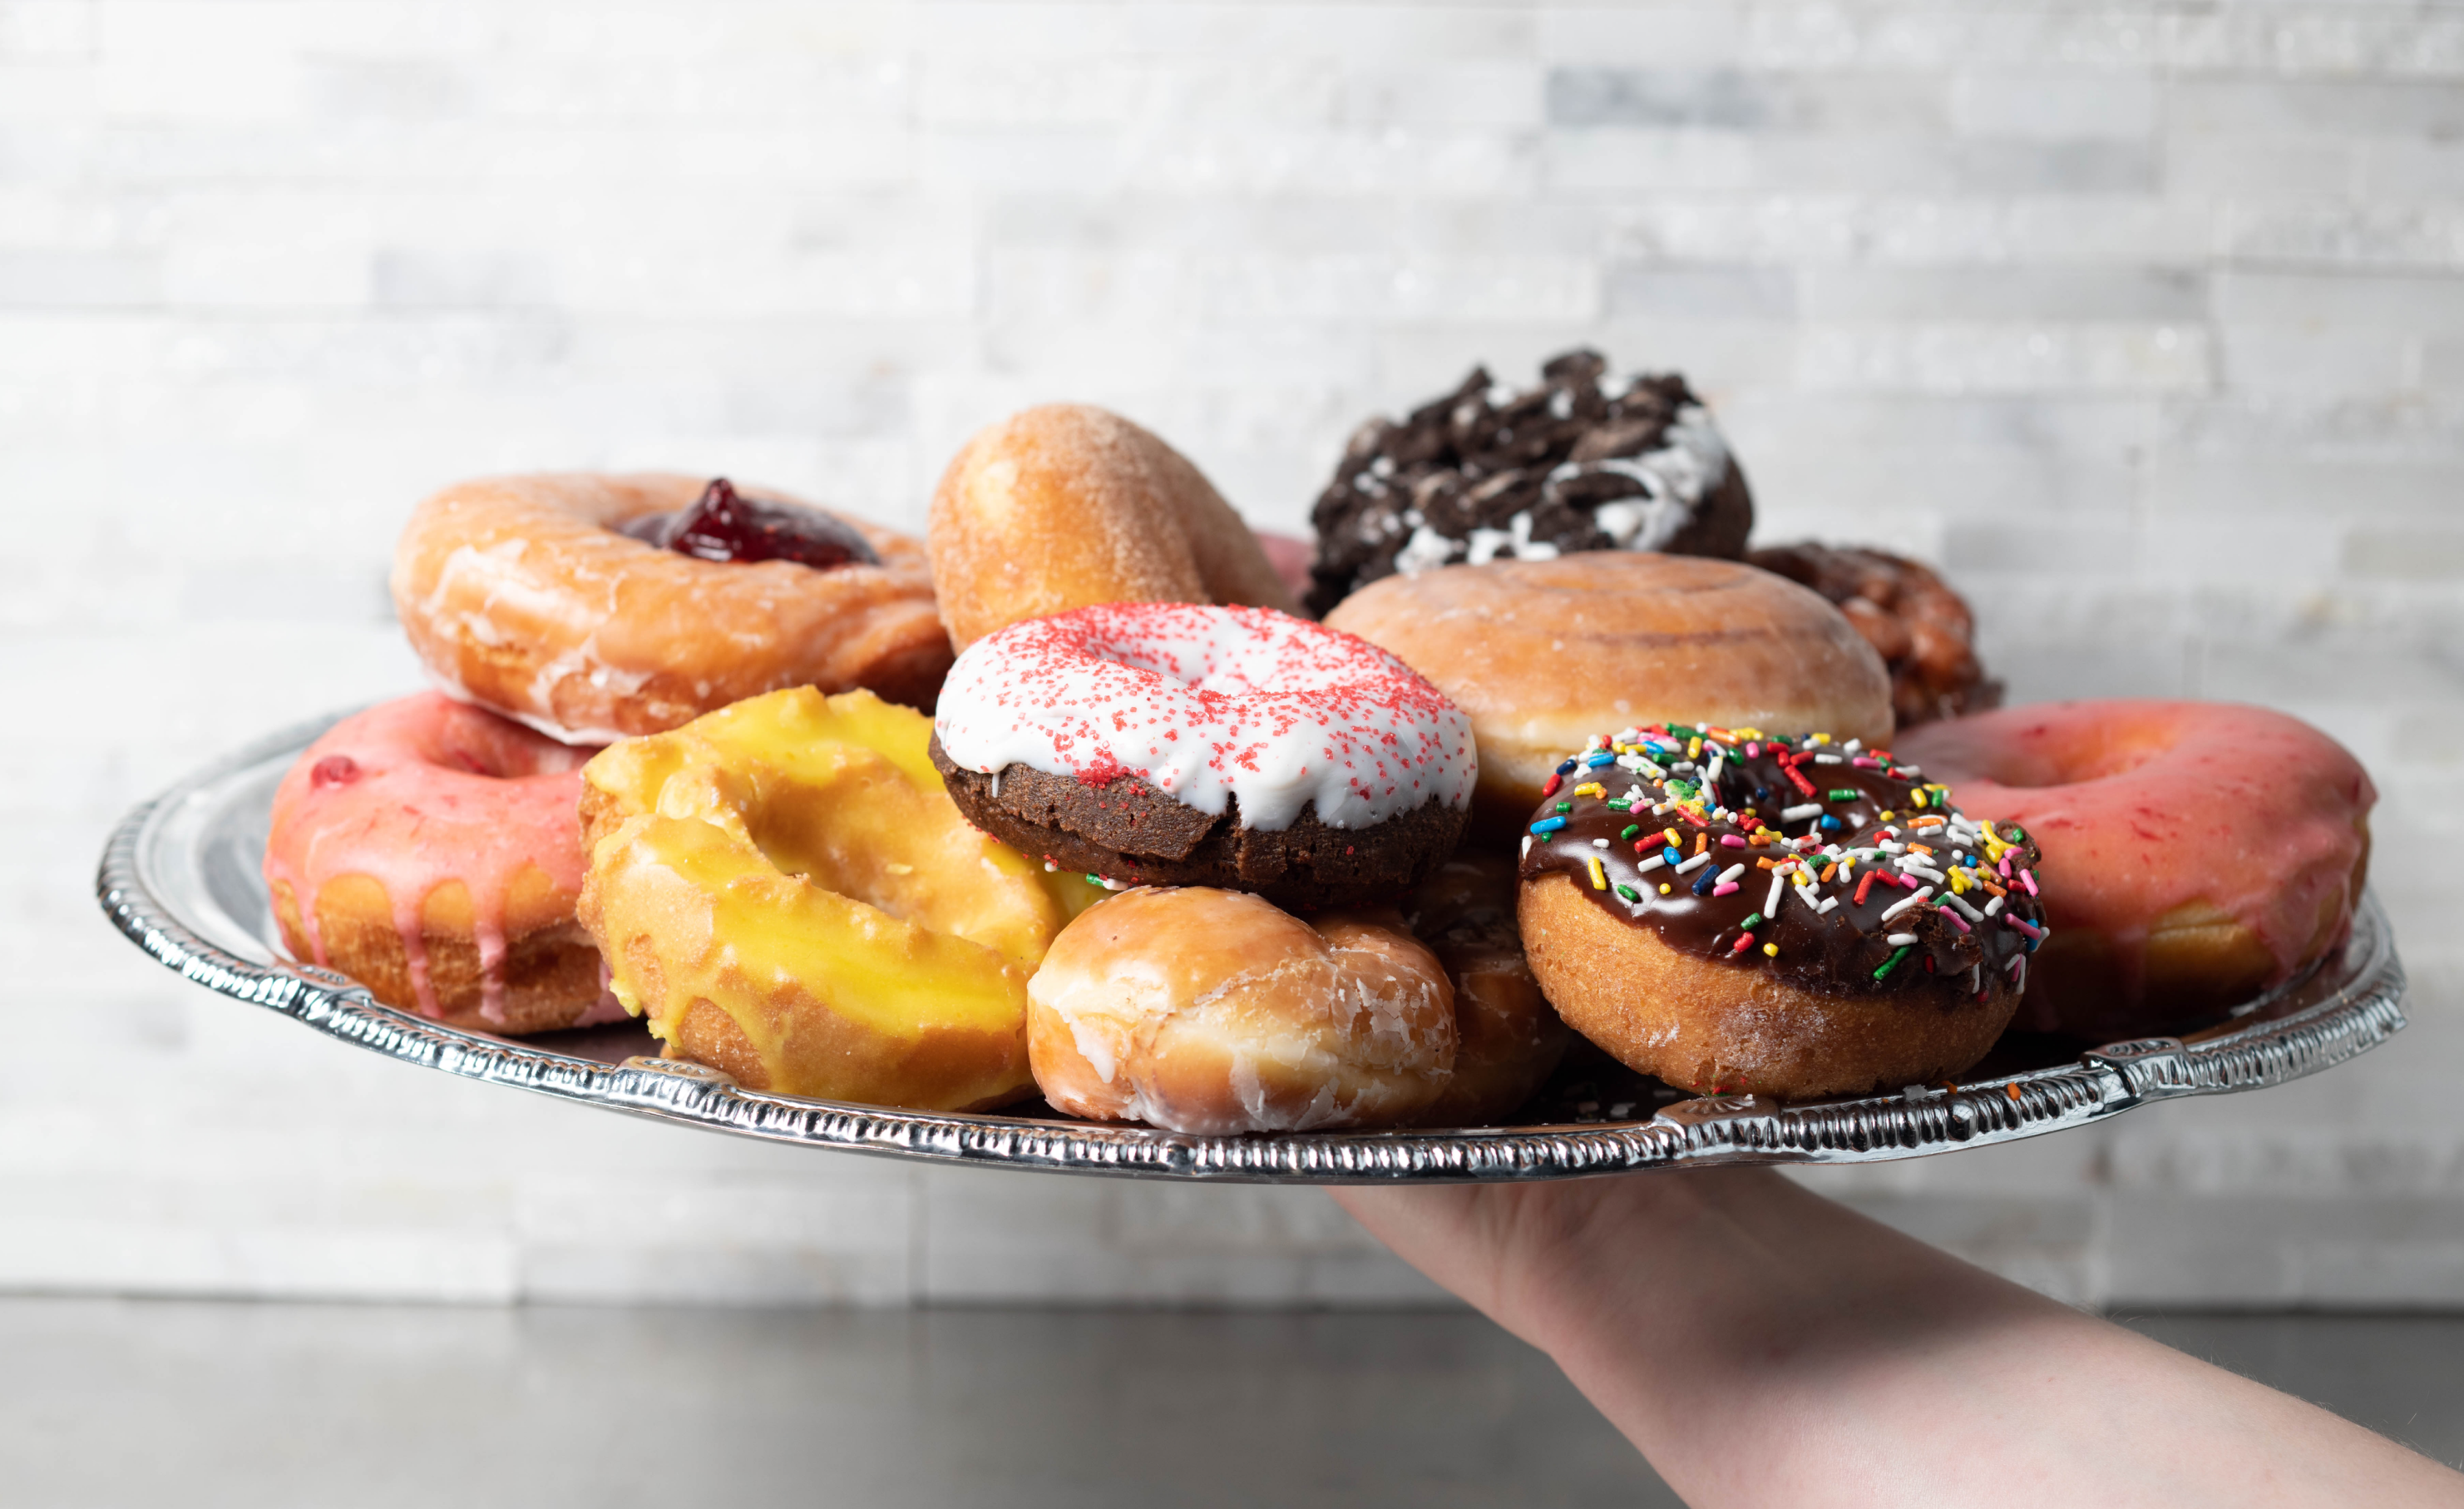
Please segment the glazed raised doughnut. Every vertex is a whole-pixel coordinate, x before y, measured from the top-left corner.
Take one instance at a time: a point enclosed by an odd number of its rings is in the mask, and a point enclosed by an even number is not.
[[[1467,850],[1453,856],[1403,902],[1401,909],[1414,936],[1433,952],[1453,984],[1458,1044],[1452,1074],[1438,1099],[1418,1120],[1433,1127],[1498,1125],[1533,1096],[1556,1067],[1573,1036],[1541,993],[1525,955],[1517,924],[1517,867],[1507,855]]]
[[[928,707],[951,655],[935,611],[925,553],[914,540],[802,504],[743,498],[720,481],[664,475],[556,474],[494,478],[453,485],[420,504],[397,544],[391,595],[413,650],[449,693],[480,702],[568,742],[594,743],[673,728],[705,712],[781,686],[814,685],[828,693],[867,687],[891,699]]]
[[[1981,1058],[2013,1017],[2047,926],[2034,874],[2037,853],[2014,827],[1968,820],[1920,770],[1847,741],[1774,738],[1755,731],[1660,725],[1595,742],[1567,765],[1530,820],[1520,909],[1523,938],[1541,988],[1570,1025],[1629,1067],[1695,1092],[1751,1092],[1789,1100],[1898,1088],[1957,1075]]]
[[[1556,560],[1450,567],[1378,581],[1340,603],[1326,622],[1379,645],[1427,677],[1469,715],[1478,747],[1479,780],[1473,826],[1485,839],[1506,839],[1518,831],[1559,758],[1598,732],[1655,719],[1784,730],[1826,729],[1877,743],[1892,733],[1890,683],[1880,657],[1837,609],[1804,587],[1726,560],[1597,550]]]
[[[1142,602],[1089,608],[1009,625],[960,654],[938,702],[932,754],[960,810],[978,826],[1046,862],[1122,884],[1212,885],[1257,892],[1287,907],[1340,906],[1400,896],[1456,848],[1468,809],[1476,763],[1464,714],[1397,658],[1357,638],[1266,609]]]
[[[952,643],[959,649],[1010,623],[1091,605],[1127,602],[1223,603],[1296,610],[1294,600],[1252,533],[1195,466],[1161,439],[1119,415],[1085,405],[1048,405],[1024,411],[979,432],[954,457],[934,497],[929,536],[933,576]]]
[[[723,1070],[747,1087],[825,1098],[932,1109],[986,1109],[1032,1092],[1025,1053],[1025,983],[1072,908],[1103,894],[1069,876],[1050,876],[965,823],[924,756],[930,726],[921,715],[859,691],[831,698],[799,687],[745,700],[670,733],[613,744],[585,767],[582,808],[592,854],[579,915],[608,957],[614,993],[675,1055]]]
[[[1138,1121],[1176,1131],[1219,1135],[1403,1123],[1429,1107],[1448,1078],[1457,1044],[1452,991],[1444,970],[1393,913],[1328,914],[1305,922],[1248,894],[1203,888],[1140,888],[1104,900],[1063,929],[1029,984],[1029,1048],[1037,1083],[1056,1109],[1100,1121]]]
[[[275,793],[263,871],[284,943],[295,955],[352,976],[382,1002],[454,1025],[502,1032],[527,1032],[622,1018],[602,989],[599,952],[574,918],[584,865],[576,808],[587,750],[576,750],[477,708],[429,692],[369,709],[342,721],[310,744]]]
[[[2035,1030],[2111,1039],[2164,1030],[2220,1012],[2297,975],[2344,935],[2366,877],[2367,813],[2377,795],[2365,771],[2340,744],[2307,724],[2266,709],[2230,704],[2129,699],[2039,704],[1926,726],[1903,742],[1901,750],[1957,786],[1964,801],[2023,825],[2043,850],[2049,914],[2056,931],[2033,970],[2021,1024]]]

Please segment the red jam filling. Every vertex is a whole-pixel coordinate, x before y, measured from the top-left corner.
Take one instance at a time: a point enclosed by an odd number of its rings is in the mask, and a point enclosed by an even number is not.
[[[851,564],[879,565],[879,557],[856,530],[831,517],[804,507],[743,497],[723,477],[713,479],[693,505],[680,512],[645,515],[623,522],[616,531],[653,545],[713,563],[747,563],[781,560],[823,570]]]

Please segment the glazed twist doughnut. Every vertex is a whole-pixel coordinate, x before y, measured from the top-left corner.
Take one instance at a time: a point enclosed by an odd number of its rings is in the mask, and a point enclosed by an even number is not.
[[[977,433],[953,459],[935,495],[929,537],[933,574],[952,642],[959,649],[1008,624],[1083,607],[1130,601],[1253,605],[1295,612],[1297,606],[1254,536],[1198,469],[1161,439],[1119,415],[1085,405],[1049,405],[1022,411]]]

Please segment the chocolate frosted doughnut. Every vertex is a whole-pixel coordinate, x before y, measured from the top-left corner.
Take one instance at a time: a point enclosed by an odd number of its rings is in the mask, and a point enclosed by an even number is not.
[[[2016,1011],[2032,954],[2047,935],[2035,874],[2041,852],[2022,829],[1968,819],[1920,769],[1849,742],[1661,725],[1625,731],[1566,762],[1529,827],[1520,913],[1529,962],[1549,999],[1574,1029],[1631,1067],[1694,1091],[1747,1090],[1789,1099],[1893,1088],[1960,1073],[1982,1056]]]
[[[1476,367],[1453,392],[1415,410],[1400,423],[1375,418],[1356,431],[1311,516],[1319,536],[1308,606],[1320,615],[1360,587],[1389,575],[1497,559],[1542,560],[1587,550],[1628,549],[1736,558],[1742,553],[1753,516],[1746,480],[1700,400],[1679,374],[1648,375],[1604,386],[1605,360],[1579,348],[1546,363],[1540,386],[1518,393],[1494,383],[1485,367]]]
[[[2004,685],[1988,677],[1972,650],[1973,619],[1967,603],[1935,571],[1914,561],[1866,547],[1838,547],[1802,542],[1752,550],[1747,558],[1752,565],[1813,588],[1839,608],[1884,660],[1892,678],[1894,710],[1900,728],[1988,710],[2000,705]]]

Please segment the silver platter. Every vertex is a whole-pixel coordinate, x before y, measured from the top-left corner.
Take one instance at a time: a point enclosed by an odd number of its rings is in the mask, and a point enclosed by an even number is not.
[[[1538,1121],[1501,1127],[1209,1137],[1088,1123],[1051,1114],[963,1115],[883,1108],[750,1091],[715,1070],[649,1056],[656,1047],[637,1023],[517,1041],[450,1029],[381,1004],[341,974],[292,962],[279,949],[259,868],[273,791],[294,758],[334,719],[280,732],[201,770],[128,814],[110,838],[97,877],[99,901],[123,933],[155,959],[198,984],[383,1054],[453,1075],[738,1136],[906,1158],[1081,1173],[1269,1183],[1471,1182],[1563,1178],[1673,1165],[1878,1162],[2013,1141],[2094,1122],[2152,1100],[2257,1089],[2321,1072],[2376,1046],[2404,1026],[2405,977],[2383,909],[2365,896],[2347,944],[2306,976],[2199,1030],[2079,1051],[2077,1044],[2010,1038],[1960,1087],[1788,1105],[1750,1096],[1694,1098],[1595,1061],[1591,1079],[1561,1079],[1528,1108]]]

